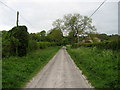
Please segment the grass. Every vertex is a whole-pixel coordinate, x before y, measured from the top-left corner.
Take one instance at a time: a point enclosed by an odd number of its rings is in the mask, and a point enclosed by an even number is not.
[[[120,88],[120,86],[118,82],[118,61],[120,57],[120,52],[117,51],[107,50],[98,49],[94,47],[81,47],[77,49],[73,49],[69,47],[68,46],[67,50],[70,55],[78,67],[82,70],[84,75],[88,77],[87,78],[90,82],[95,88]]]
[[[52,48],[43,49],[32,52],[27,55],[28,56],[22,57],[15,57],[3,58],[2,61],[2,81],[3,79],[2,83],[2,87],[5,88],[20,88],[24,87],[27,82],[34,76],[36,76],[34,75],[43,68],[55,54],[60,48],[61,47],[50,47]]]

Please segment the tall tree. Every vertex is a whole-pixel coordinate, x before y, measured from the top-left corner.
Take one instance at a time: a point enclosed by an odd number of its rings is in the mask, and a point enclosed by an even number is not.
[[[12,28],[12,30],[9,31],[9,35],[10,35],[10,37],[12,40],[11,40],[12,46],[16,42],[17,45],[15,47],[12,47],[17,54],[18,56],[25,56],[27,54],[27,48],[28,48],[29,33],[27,32],[27,27],[26,26],[18,26],[18,27],[14,27],[14,28]],[[13,40],[15,40],[13,41]],[[13,42],[13,43],[12,43]],[[16,50],[17,49],[17,50]]]
[[[92,19],[86,16],[82,16],[79,14],[68,14],[64,16],[63,19],[59,19],[55,21],[53,25],[55,25],[53,26],[61,29],[61,30],[66,32],[66,30],[69,34],[69,32],[73,32],[74,33],[74,37],[78,37],[78,44],[79,42],[79,36],[82,35],[91,33],[96,30],[94,25],[93,27],[92,24]]]
[[[50,41],[58,43],[56,44],[61,44],[62,42],[63,36],[63,32],[62,34],[61,30],[59,30],[55,28],[51,30],[51,31],[47,36],[47,37],[49,40]]]
[[[40,32],[40,36],[43,37],[45,37],[46,33],[46,31],[44,30]]]
[[[41,42],[42,41],[46,41],[46,31],[44,30],[39,33],[40,37]]]
[[[63,21],[64,20],[58,19],[54,21],[52,25],[53,25],[53,27],[57,29],[62,31],[63,29],[63,24],[62,26]]]

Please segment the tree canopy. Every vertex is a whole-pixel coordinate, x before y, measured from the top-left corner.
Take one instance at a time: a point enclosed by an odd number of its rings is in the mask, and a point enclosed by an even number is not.
[[[29,37],[29,33],[27,31],[27,27],[25,26],[17,26],[19,27],[14,27],[10,30],[7,32],[8,31],[3,31],[3,39],[5,39],[3,42],[3,52],[3,56],[7,56],[5,55],[10,56],[25,56],[27,54],[27,50]],[[4,52],[12,52],[7,54],[10,54],[8,55],[5,53]]]
[[[61,30],[59,30],[55,28],[51,30],[51,31],[47,36],[48,40],[53,42],[60,43],[58,44],[62,43],[63,36],[63,32],[62,34]]]
[[[95,25],[94,27],[92,24],[92,19],[86,16],[83,16],[77,13],[75,14],[69,14],[65,15],[62,19],[57,19],[57,20],[53,22],[53,26],[58,29],[59,29],[63,32],[68,32],[66,33],[73,32],[74,37],[77,37],[77,35],[79,40],[79,36],[82,35],[91,33],[95,31],[96,31]]]

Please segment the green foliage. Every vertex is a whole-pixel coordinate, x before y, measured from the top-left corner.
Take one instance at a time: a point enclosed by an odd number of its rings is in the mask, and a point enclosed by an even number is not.
[[[40,32],[40,36],[43,37],[45,37],[46,33],[47,32],[43,30],[43,31]]]
[[[50,47],[56,46],[58,45],[54,42],[38,42],[34,40],[29,40],[28,51],[29,52],[39,49],[44,49]]]
[[[68,44],[70,44],[70,42],[68,38],[67,37],[63,37],[62,42],[63,47],[64,46]]]
[[[78,43],[73,43],[71,47],[73,48],[77,48],[80,47]]]
[[[40,41],[46,41],[46,31],[42,30],[44,31],[42,31],[39,33],[40,37]]]
[[[114,35],[110,35],[108,36],[110,41],[117,40],[118,40],[119,37],[120,39],[120,35],[116,35],[118,34]]]
[[[68,50],[68,51],[71,56],[76,64],[83,72],[83,74],[87,76],[87,78],[95,88],[120,88],[118,76],[118,62],[120,61],[118,61],[120,57],[120,52],[116,51],[108,50],[99,49],[95,47],[81,47],[77,49],[71,49],[70,47],[66,49]]]
[[[95,31],[96,31],[96,30],[95,26],[92,26],[92,19],[86,16],[82,16],[78,13],[74,13],[76,14],[70,14],[64,15],[63,19],[58,19],[55,21],[53,23],[54,28],[56,28],[64,32],[64,31],[67,32],[65,31],[70,32],[72,32],[74,36],[73,36],[73,40],[76,40],[74,38],[75,38],[79,35],[85,34],[92,33]],[[79,43],[79,39],[78,37],[78,41]]]
[[[9,31],[9,34],[10,34],[10,38],[13,38],[13,39],[15,38],[15,39],[18,39],[18,40],[14,40],[14,42],[12,43],[12,47],[14,49],[13,52],[17,52],[18,56],[25,56],[27,54],[27,48],[28,48],[29,33],[27,32],[27,27],[25,26],[14,27],[14,28],[12,28],[12,30]],[[16,43],[17,44],[16,47],[14,48],[13,44]],[[16,49],[15,49],[16,48]],[[14,51],[15,50],[15,51]]]
[[[38,42],[38,46],[41,50],[42,49],[46,48],[50,46],[50,43],[48,42]]]
[[[42,49],[53,46],[55,46],[57,45],[53,42],[37,42],[38,44],[38,48]]]
[[[2,39],[2,57],[9,57],[11,55],[10,50],[11,52],[10,47],[10,41],[8,40],[3,41]]]
[[[28,43],[29,35],[28,37],[27,27],[25,26],[18,26],[20,27],[15,27],[13,28],[9,31],[2,31],[2,40],[3,38],[2,42],[3,50],[2,48],[3,56],[3,57],[16,56],[25,56],[27,53]]]
[[[62,44],[63,34],[64,33],[60,32],[62,31],[55,28],[53,29],[52,29],[50,33],[47,35],[48,41],[57,43],[57,45],[61,45]]]
[[[38,42],[41,41],[46,41],[46,31],[43,30],[43,31],[36,33],[32,33],[29,35],[31,40],[34,40]]]
[[[112,41],[99,42],[91,43],[78,43],[80,44],[76,43],[72,44],[72,48],[77,48],[81,46],[88,47],[96,47],[102,49],[107,49],[116,50],[120,50],[120,39]]]
[[[63,40],[63,35],[61,31],[56,29],[52,29],[50,33],[46,36],[46,32],[44,31],[42,31],[38,33],[33,33],[29,34],[27,31],[27,28],[24,26],[18,26],[20,27],[15,27],[11,29],[13,30],[6,31],[2,31],[3,39],[2,43],[3,47],[2,50],[3,54],[2,55],[3,57],[18,56],[24,56],[28,53],[26,52],[30,52],[34,50],[47,48],[48,47],[55,46],[59,45],[58,46],[62,45],[63,41],[62,38]]]
[[[11,53],[9,52],[11,51],[10,48],[10,41],[8,37],[8,32],[6,31],[2,31],[2,57],[6,57],[10,56]]]
[[[76,41],[76,37],[74,35],[75,32],[71,31],[70,33],[69,31],[68,39],[70,44],[77,42]]]
[[[28,50],[27,48],[28,52],[29,52],[39,49],[37,41],[33,40],[30,39],[28,45]]]
[[[3,58],[2,67],[2,82],[3,88],[23,88],[26,83],[39,71],[45,66],[48,62],[55,54],[60,48],[61,47],[53,47],[55,48],[50,48],[39,50],[37,50],[28,54],[27,56],[21,57],[15,57]]]
[[[89,34],[89,36],[93,37],[97,37],[101,39],[102,41],[107,40],[109,40],[109,36],[106,34],[100,34],[96,33],[98,34]]]
[[[63,39],[62,41],[63,37],[63,33],[59,30],[55,28],[54,29],[50,29],[52,30],[46,35],[46,32],[44,30],[38,33],[31,33],[30,36],[30,40],[34,40],[34,41],[38,42],[38,45],[40,42],[40,46],[39,44],[40,48],[44,48],[48,46],[52,45],[56,43],[56,45],[62,45]],[[44,46],[45,42],[47,45]],[[44,42],[44,43],[43,44],[43,42]],[[43,45],[43,46],[42,47],[42,45]]]
[[[39,40],[40,42],[40,38],[41,39],[39,34],[34,33],[30,33],[32,34],[29,34],[30,40],[33,40],[38,42]]]

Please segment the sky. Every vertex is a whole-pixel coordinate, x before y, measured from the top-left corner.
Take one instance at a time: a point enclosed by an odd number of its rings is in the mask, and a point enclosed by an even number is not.
[[[30,33],[34,33],[39,32],[43,30],[49,31],[52,27],[53,29],[52,25],[53,21],[54,21],[59,18],[63,18],[64,15],[68,14],[72,13],[70,14],[78,13],[84,16],[90,16],[96,9],[104,0],[0,0],[1,1],[0,4],[0,30],[9,30],[16,26],[16,13],[18,10],[20,14],[19,21],[19,25],[26,25],[28,28],[28,32]],[[96,28],[98,33],[114,34],[118,34],[118,1],[120,0],[107,0],[97,12],[91,17],[93,22],[92,25],[95,25]],[[1,2],[5,3],[8,6],[6,6],[3,4]]]

